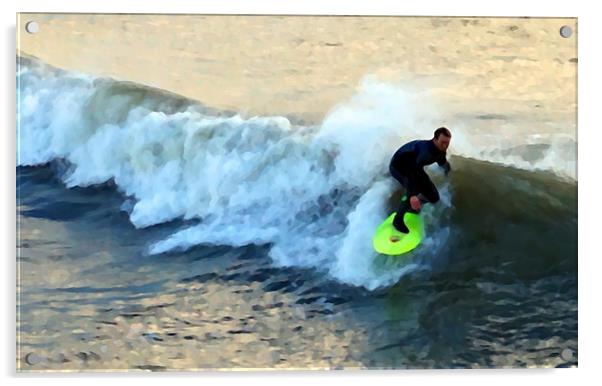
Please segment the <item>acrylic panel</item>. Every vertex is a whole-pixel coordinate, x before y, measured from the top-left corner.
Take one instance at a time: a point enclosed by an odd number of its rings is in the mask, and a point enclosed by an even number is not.
[[[17,14],[17,366],[18,371],[190,371],[224,369],[415,369],[577,367],[577,18],[561,18],[67,14]]]

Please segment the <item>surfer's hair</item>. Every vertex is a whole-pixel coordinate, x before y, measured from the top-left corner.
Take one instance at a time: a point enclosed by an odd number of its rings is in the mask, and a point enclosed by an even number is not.
[[[441,135],[452,138],[451,137],[451,132],[445,127],[441,127],[434,131],[434,138],[436,139]]]

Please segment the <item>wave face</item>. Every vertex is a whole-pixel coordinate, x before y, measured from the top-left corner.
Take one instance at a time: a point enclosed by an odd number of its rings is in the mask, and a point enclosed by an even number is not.
[[[387,173],[389,158],[402,143],[424,136],[424,127],[436,127],[437,112],[424,104],[427,96],[367,78],[354,98],[333,109],[322,124],[310,126],[296,125],[283,116],[245,118],[237,114],[210,110],[199,103],[168,92],[128,82],[89,76],[55,69],[35,59],[20,57],[18,73],[18,166],[31,166],[57,162],[61,180],[70,188],[112,183],[125,197],[122,207],[136,229],[184,219],[188,226],[148,245],[149,254],[160,254],[204,244],[238,246],[253,244],[270,246],[269,253],[276,265],[316,268],[342,282],[371,289],[392,284],[403,274],[431,266],[443,256],[450,256],[451,245],[460,245],[464,254],[489,253],[493,247],[512,254],[518,250],[533,252],[531,243],[545,233],[565,235],[568,247],[542,246],[541,254],[569,252],[576,233],[576,143],[570,136],[531,136],[527,144],[492,144],[491,138],[470,136],[455,128],[452,149],[453,178],[444,180],[435,167],[428,170],[441,190],[442,202],[424,209],[428,229],[424,246],[411,256],[413,264],[383,261],[371,249],[372,232],[395,206],[397,185]]]

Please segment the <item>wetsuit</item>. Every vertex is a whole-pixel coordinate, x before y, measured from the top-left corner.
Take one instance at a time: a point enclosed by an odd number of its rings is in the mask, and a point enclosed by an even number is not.
[[[422,167],[437,162],[439,166],[443,167],[446,174],[451,170],[450,166],[446,159],[446,152],[439,151],[432,140],[416,140],[408,143],[399,148],[394,155],[391,160],[389,169],[392,176],[406,188],[406,195],[399,208],[393,222],[395,228],[407,234],[408,230],[403,221],[403,217],[406,212],[411,210],[410,202],[409,198],[417,195],[422,203],[430,202],[435,204],[439,199],[439,194],[436,188]]]

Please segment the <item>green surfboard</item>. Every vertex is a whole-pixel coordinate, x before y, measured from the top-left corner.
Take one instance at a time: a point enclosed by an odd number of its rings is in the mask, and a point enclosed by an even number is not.
[[[424,236],[424,225],[421,216],[418,214],[407,212],[404,215],[404,221],[410,232],[407,234],[397,231],[392,224],[396,213],[394,212],[378,227],[373,238],[373,248],[379,253],[392,256],[404,254],[416,248],[420,243]]]

